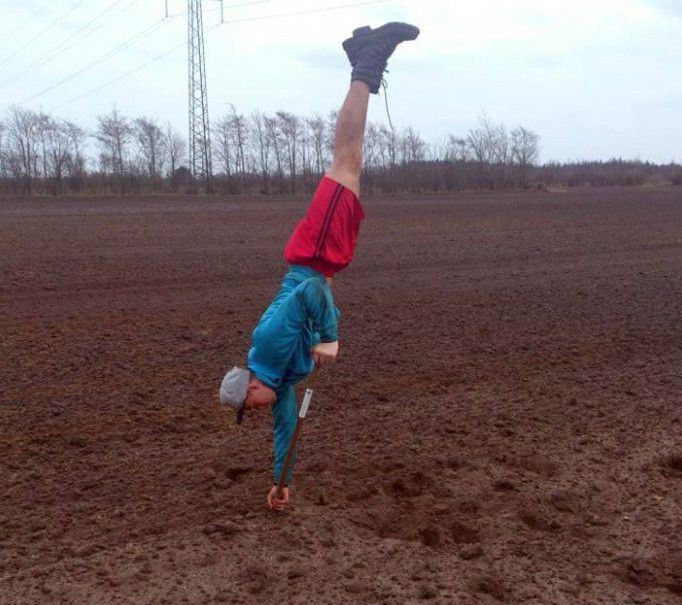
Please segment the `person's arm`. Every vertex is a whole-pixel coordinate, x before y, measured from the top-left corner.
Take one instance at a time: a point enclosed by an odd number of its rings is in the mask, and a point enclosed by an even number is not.
[[[302,291],[303,301],[308,316],[312,319],[314,329],[320,334],[320,343],[330,343],[338,341],[338,319],[340,312],[335,306],[330,286],[325,282],[318,279],[309,279]]]
[[[335,363],[337,358],[339,346],[338,341],[338,318],[340,314],[339,310],[335,307],[329,283],[316,279],[310,279],[302,292],[303,300],[307,316],[312,319],[313,327],[320,341],[315,342],[311,349],[311,354],[317,367]]]
[[[272,409],[274,425],[273,429],[274,435],[274,483],[277,484],[282,473],[284,463],[292,437],[296,427],[297,419],[297,408],[295,394],[293,387],[289,387],[278,399]],[[295,452],[285,480],[290,483],[292,477],[295,463]]]

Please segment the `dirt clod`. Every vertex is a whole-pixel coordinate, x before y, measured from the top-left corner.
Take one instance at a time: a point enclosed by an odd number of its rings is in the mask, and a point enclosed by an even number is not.
[[[473,560],[481,557],[484,553],[483,548],[479,545],[474,545],[470,546],[466,546],[459,551],[459,555],[462,559],[467,560]]]
[[[627,580],[631,583],[641,587],[652,586],[656,581],[656,571],[649,561],[643,558],[629,558],[624,563],[624,573]]]
[[[519,517],[524,523],[528,527],[533,530],[544,531],[550,532],[559,530],[561,527],[560,523],[554,519],[549,518],[541,513],[530,510],[524,510],[519,513]]]
[[[206,535],[219,535],[227,538],[232,536],[239,532],[240,528],[236,524],[229,522],[221,522],[217,523],[212,523],[205,526],[203,530]]]
[[[487,575],[480,578],[477,583],[477,589],[481,592],[485,593],[500,601],[507,601],[509,598],[509,591],[500,578],[491,575]]]
[[[682,478],[682,453],[675,453],[664,457],[661,464],[661,471],[665,476],[673,478]]]
[[[435,586],[431,584],[421,584],[419,591],[419,598],[424,599],[432,599],[438,596],[438,592]]]
[[[290,580],[294,580],[302,577],[306,574],[300,569],[295,568],[297,569],[291,569],[287,574],[287,578]]]
[[[493,486],[496,491],[516,491],[517,489],[515,483],[510,480],[506,479],[501,479],[496,481],[495,481]]]
[[[550,501],[556,510],[564,512],[577,512],[580,508],[580,502],[578,496],[572,492],[565,490],[556,490],[550,494]]]
[[[441,535],[440,530],[436,527],[429,526],[420,530],[419,534],[422,541],[425,545],[430,547],[435,548],[439,547],[441,543]]]
[[[474,543],[480,541],[480,535],[477,529],[469,526],[462,522],[456,521],[450,526],[452,540],[456,543]]]

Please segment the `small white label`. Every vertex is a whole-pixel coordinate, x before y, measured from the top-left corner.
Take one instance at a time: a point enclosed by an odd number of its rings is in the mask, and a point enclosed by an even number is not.
[[[312,396],[313,390],[307,387],[304,396],[303,401],[299,413],[299,418],[305,418]]]

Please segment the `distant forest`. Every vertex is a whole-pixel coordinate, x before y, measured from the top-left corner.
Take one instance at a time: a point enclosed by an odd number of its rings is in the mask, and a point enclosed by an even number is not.
[[[186,193],[204,190],[207,183],[194,183],[187,167],[187,141],[169,124],[162,124],[152,117],[129,118],[115,110],[97,117],[97,126],[93,131],[47,114],[13,106],[0,122],[0,195],[69,195]],[[553,187],[600,186],[682,185],[682,166],[677,164],[661,165],[635,160],[586,161],[538,164],[541,136],[524,126],[509,128],[483,116],[477,125],[462,135],[447,135],[440,143],[428,143],[412,126],[395,131],[384,124],[368,123],[365,141],[363,187],[366,193],[417,193],[474,190],[518,190]],[[245,116],[231,106],[228,112],[211,124],[212,177],[207,187],[214,194],[260,193],[265,194],[311,192],[331,160],[335,115],[304,117],[281,110],[270,116],[258,111]]]

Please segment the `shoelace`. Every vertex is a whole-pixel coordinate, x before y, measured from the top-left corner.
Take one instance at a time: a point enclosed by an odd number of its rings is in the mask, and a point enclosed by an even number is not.
[[[387,80],[382,76],[381,81],[381,85],[383,89],[383,94],[385,102],[385,107],[389,125],[393,133],[395,134],[395,130],[392,121],[389,109],[387,92],[388,86]],[[388,73],[388,70],[385,71]]]

